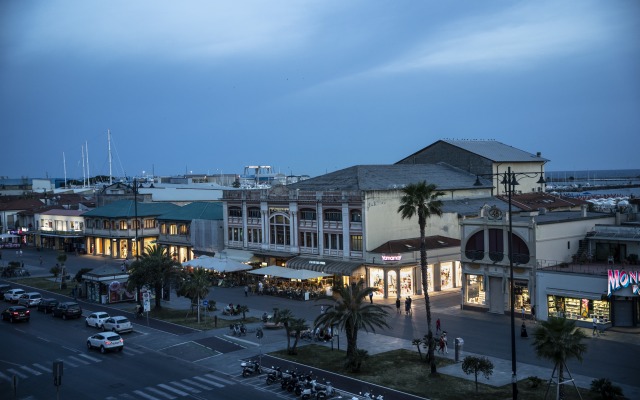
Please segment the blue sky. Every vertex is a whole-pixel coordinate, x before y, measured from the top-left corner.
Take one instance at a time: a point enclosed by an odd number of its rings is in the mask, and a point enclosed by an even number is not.
[[[82,150],[87,145],[90,175],[109,174],[107,130],[112,134],[112,170],[114,175],[209,173],[242,173],[245,165],[270,165],[282,173],[317,175],[358,164],[390,164],[440,139],[493,139],[550,159],[547,170],[623,169],[640,168],[640,2],[632,0],[600,1],[474,1],[357,1],[167,1],[3,0],[0,4],[0,128],[2,132],[1,177],[64,177],[83,178]]]

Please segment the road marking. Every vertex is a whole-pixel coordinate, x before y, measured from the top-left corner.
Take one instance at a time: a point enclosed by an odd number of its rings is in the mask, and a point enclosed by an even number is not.
[[[12,373],[12,374],[16,375],[21,378],[27,378],[28,376],[12,368],[11,369],[7,369],[7,371]]]
[[[147,387],[145,389],[154,393],[167,399],[171,400],[177,398],[173,396],[163,392],[159,390],[152,387]]]
[[[143,397],[150,400],[157,400],[159,399],[153,396],[149,395],[139,390],[136,390],[132,392],[138,395],[138,396]]]
[[[207,384],[213,385],[219,388],[223,388],[225,386],[216,382],[213,382],[204,378],[196,376],[192,378]]]
[[[102,360],[98,358],[90,356],[85,354],[81,353],[77,356],[83,357],[90,360],[94,362],[101,362]]]
[[[58,359],[57,361],[63,361],[65,364],[65,366],[74,367],[78,367],[78,365],[70,361],[66,360],[62,360]]]
[[[172,381],[171,384],[187,391],[193,393],[200,393],[200,391],[176,381]]]
[[[20,368],[37,376],[41,375],[42,373],[34,369],[30,368],[26,366],[20,366]]]
[[[212,388],[201,383],[195,382],[189,379],[182,379],[182,381],[194,386],[198,387],[204,390],[211,390]]]
[[[80,359],[74,356],[68,356],[67,358],[79,363],[83,364],[84,365],[89,365],[90,363],[86,361]]]
[[[176,389],[168,385],[164,384],[158,384],[157,386],[174,393],[180,396],[187,396],[189,393]]]
[[[31,365],[35,366],[34,367],[38,368],[44,372],[49,373],[47,372],[52,372],[52,369],[50,368],[48,368],[40,364],[36,363],[35,363]]]
[[[223,378],[210,374],[205,374],[205,376],[224,383],[230,385],[235,384],[235,382],[227,380]]]

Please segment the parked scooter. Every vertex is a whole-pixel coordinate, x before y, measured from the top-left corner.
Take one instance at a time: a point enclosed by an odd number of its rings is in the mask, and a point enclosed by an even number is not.
[[[293,381],[295,385],[295,382],[297,382],[297,374],[295,371],[291,371],[287,370],[283,376],[283,377],[281,381],[281,386],[282,390],[287,390],[287,388],[292,381]]]
[[[283,378],[283,374],[279,366],[271,372],[267,375],[266,380],[266,384],[269,385],[276,382],[281,381]]]
[[[308,388],[308,393],[310,396],[312,388],[314,394],[315,391],[316,380],[312,378],[312,374],[310,371],[305,377],[299,380],[298,384],[294,386],[293,391],[296,396],[301,396],[304,390]]]
[[[323,400],[331,398],[335,396],[338,396],[340,394],[333,387],[331,383],[332,382],[327,381],[324,387],[319,388],[316,395],[316,399],[319,400]]]
[[[375,396],[373,393],[369,392],[365,392],[364,394],[362,393],[359,394],[365,399],[378,400],[382,400],[384,399],[382,394]]]
[[[246,362],[242,362],[241,364],[242,370],[242,375],[243,377],[247,377],[254,374],[261,374],[262,372],[259,362],[255,361],[250,361]]]
[[[317,383],[316,379],[313,379],[305,383],[304,387],[299,395],[299,397],[300,395],[302,400],[309,400],[313,398],[317,398],[317,394],[319,389]]]

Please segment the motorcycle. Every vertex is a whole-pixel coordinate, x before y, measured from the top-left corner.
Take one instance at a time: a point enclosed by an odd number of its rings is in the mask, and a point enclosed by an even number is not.
[[[309,400],[313,398],[311,397],[316,397],[317,399],[317,394],[319,389],[317,383],[318,382],[314,379],[305,384],[305,387],[302,389],[300,394],[298,394],[301,398],[303,400]]]
[[[255,374],[257,375],[262,373],[261,367],[258,361],[249,361],[247,362],[243,362],[241,363],[242,371],[242,376],[245,377]]]
[[[267,375],[266,380],[266,384],[269,385],[276,382],[281,381],[283,378],[283,374],[279,366],[271,372]]]
[[[290,372],[287,370],[281,381],[281,386],[282,390],[286,390],[289,385],[293,380],[293,382],[297,382],[297,375],[295,371]]]
[[[316,396],[316,400],[321,400],[328,399],[335,396],[338,396],[339,394],[332,386],[331,382],[327,381],[324,387],[318,389]]]
[[[311,392],[315,393],[316,380],[312,378],[311,372],[304,377],[304,378],[299,380],[297,384],[293,387],[293,391],[296,396],[301,396],[304,391],[306,390],[310,398]]]
[[[369,392],[365,392],[364,394],[362,393],[359,394],[365,399],[378,400],[384,400],[383,395],[379,394],[381,395],[375,396],[373,393]]]

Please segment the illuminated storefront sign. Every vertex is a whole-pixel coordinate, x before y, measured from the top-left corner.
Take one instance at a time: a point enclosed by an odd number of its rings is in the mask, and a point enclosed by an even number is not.
[[[392,261],[401,261],[402,257],[400,254],[384,254],[381,256],[383,261],[387,262]]]
[[[608,296],[610,297],[613,292],[620,290],[627,287],[631,285],[632,290],[632,294],[636,295],[640,294],[640,280],[639,282],[640,275],[640,271],[609,270],[608,271]]]

